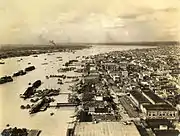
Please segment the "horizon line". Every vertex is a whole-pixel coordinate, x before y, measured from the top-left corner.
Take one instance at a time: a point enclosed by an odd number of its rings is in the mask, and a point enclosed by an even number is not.
[[[34,45],[32,46],[38,45],[36,46],[40,45],[42,46],[42,45],[46,46],[48,45],[55,46],[64,45],[62,44],[67,45],[78,45],[76,44],[83,45],[94,45],[92,44],[97,45],[134,45],[141,44],[139,45],[146,44],[144,45],[155,44],[180,44],[180,41],[174,40],[162,41],[159,40],[155,41],[131,41],[125,42],[127,41],[123,42],[59,42],[61,43],[57,42],[56,45],[52,45],[51,43],[44,43],[46,44],[40,43],[21,43],[7,44],[9,43],[4,44],[0,44],[0,46],[13,45]]]

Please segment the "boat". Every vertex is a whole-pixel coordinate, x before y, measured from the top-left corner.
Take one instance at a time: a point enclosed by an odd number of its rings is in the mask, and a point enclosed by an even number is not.
[[[0,84],[3,84],[8,82],[12,82],[13,80],[11,76],[3,76],[5,77],[1,77],[0,80]]]
[[[41,85],[42,81],[41,83],[41,80],[38,80],[33,83],[32,87],[37,88]]]
[[[79,81],[79,78],[76,78],[72,80],[72,82],[76,82]]]
[[[48,99],[44,98],[40,100],[37,104],[33,105],[31,109],[29,111],[30,115],[31,114],[39,112],[46,102],[46,100]]]
[[[25,99],[29,98],[34,94],[35,90],[33,87],[28,87],[24,93],[25,94],[20,94],[20,97]]]
[[[62,80],[60,79],[59,81],[59,78],[57,84],[63,84]]]
[[[59,59],[60,58],[61,59],[63,57],[59,56],[57,57],[55,57]]]
[[[42,63],[42,65],[47,65],[49,63]]]
[[[67,81],[64,83],[71,83],[79,81],[79,78],[75,78],[75,79],[70,80],[72,81]]]
[[[30,66],[26,68],[25,69],[26,72],[31,71],[35,69],[35,66]]]
[[[59,72],[64,72],[71,71],[77,68],[75,67],[63,67],[57,70]]]
[[[0,64],[5,64],[5,62],[0,62]]]
[[[13,74],[13,77],[21,76],[26,74],[26,71],[21,70]]]
[[[74,70],[74,72],[81,73],[85,70],[83,68],[79,68],[79,69]]]
[[[65,79],[66,77],[66,75],[50,75],[50,78],[56,77],[57,78],[61,78]]]

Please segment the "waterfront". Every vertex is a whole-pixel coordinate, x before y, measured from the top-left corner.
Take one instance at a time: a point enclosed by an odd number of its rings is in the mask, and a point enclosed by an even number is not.
[[[46,54],[42,54],[37,57],[29,56],[27,57],[19,57],[4,59],[5,64],[0,66],[1,71],[0,72],[1,76],[8,75],[12,75],[14,72],[27,67],[29,62],[37,68],[33,71],[25,75],[15,78],[13,82],[1,85],[0,88],[0,96],[1,100],[0,107],[1,112],[0,119],[0,128],[3,129],[8,123],[12,126],[31,128],[38,129],[42,130],[41,136],[56,136],[58,135],[65,136],[67,126],[67,122],[71,120],[70,117],[74,113],[74,109],[72,108],[48,109],[47,111],[38,113],[32,116],[30,116],[27,110],[21,110],[19,106],[25,103],[25,101],[19,98],[19,94],[24,92],[27,87],[29,82],[33,83],[35,80],[39,79],[44,82],[40,88],[40,89],[47,88],[61,88],[61,92],[68,92],[68,88],[69,84],[65,84],[61,85],[57,84],[56,79],[46,79],[46,75],[57,74],[57,70],[66,62],[71,59],[76,59],[77,56],[86,56],[113,51],[117,51],[130,49],[143,48],[147,48],[144,46],[94,46],[88,49],[79,50],[74,53],[70,52],[68,53],[66,52],[54,53],[50,55]],[[60,95],[56,97],[56,102],[63,102],[67,101],[67,96],[63,95],[64,96]],[[58,61],[57,57],[61,56],[63,61]],[[67,72],[67,74],[72,75],[77,73],[71,72]],[[50,116],[51,111],[55,113],[55,116]],[[20,58],[22,58],[22,61],[17,62]],[[42,63],[49,63],[46,65],[42,65]]]

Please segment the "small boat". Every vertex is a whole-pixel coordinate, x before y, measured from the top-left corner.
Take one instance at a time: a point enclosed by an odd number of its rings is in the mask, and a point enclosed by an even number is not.
[[[60,58],[61,59],[63,57],[59,56],[57,57],[55,57],[59,59]]]
[[[79,81],[79,78],[75,78],[77,79],[73,79],[72,82],[76,82]]]
[[[42,63],[42,65],[47,65],[49,63]]]
[[[35,69],[35,66],[30,66],[26,68],[25,69],[26,72],[31,71]]]
[[[5,64],[5,62],[0,62],[0,64]]]
[[[13,77],[21,76],[26,74],[26,71],[21,70],[13,74]]]
[[[59,78],[57,84],[63,84],[62,80],[60,79]]]
[[[52,116],[55,114],[52,112],[49,114]]]
[[[29,111],[30,114],[36,113],[40,111],[40,110],[46,102],[46,98],[43,99],[36,104],[32,106],[32,107]]]
[[[32,87],[37,88],[42,84],[41,80],[38,80],[34,82],[32,86]]]
[[[0,80],[0,84],[3,84],[8,82],[12,82],[13,80],[11,76],[3,76],[5,77],[1,77]]]

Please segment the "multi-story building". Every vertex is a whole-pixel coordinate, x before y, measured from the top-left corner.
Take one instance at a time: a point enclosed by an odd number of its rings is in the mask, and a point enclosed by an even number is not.
[[[131,91],[130,93],[130,97],[131,99],[142,112],[144,113],[144,117],[148,119],[165,119],[163,118],[174,120],[174,119],[178,119],[178,111],[171,105],[162,99],[153,92],[151,91],[146,91],[142,92],[138,91]]]

